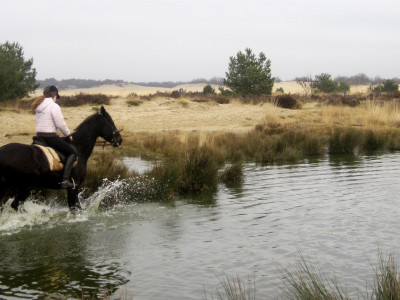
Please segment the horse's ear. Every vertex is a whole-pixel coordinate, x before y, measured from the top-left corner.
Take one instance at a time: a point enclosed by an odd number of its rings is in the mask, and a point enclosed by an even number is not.
[[[100,112],[104,117],[106,115],[106,111],[104,107],[105,106],[101,106]]]

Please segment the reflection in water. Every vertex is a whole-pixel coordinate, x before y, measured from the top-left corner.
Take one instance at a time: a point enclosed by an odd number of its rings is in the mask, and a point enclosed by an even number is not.
[[[292,165],[263,167],[247,164],[245,171],[246,179],[242,186],[228,188],[222,185],[217,193],[198,199],[177,199],[172,203],[146,203],[120,206],[104,211],[88,209],[80,216],[71,216],[63,211],[49,218],[38,217],[17,230],[11,230],[13,218],[2,224],[0,215],[0,298],[12,295],[16,297],[44,298],[55,293],[81,298],[82,292],[99,299],[105,291],[113,291],[116,299],[120,296],[120,285],[134,299],[201,299],[205,291],[214,291],[219,285],[218,277],[255,275],[257,298],[275,299],[279,296],[280,268],[294,266],[299,258],[299,251],[319,261],[323,270],[335,274],[351,295],[357,298],[356,287],[365,288],[367,277],[374,275],[370,264],[377,260],[378,249],[400,253],[399,223],[398,219],[400,158],[395,153],[378,157],[350,157],[339,159],[334,157]]]

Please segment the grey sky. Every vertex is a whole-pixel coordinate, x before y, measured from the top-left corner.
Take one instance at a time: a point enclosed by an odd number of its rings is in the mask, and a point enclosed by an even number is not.
[[[326,0],[263,0],[203,0],[199,1],[183,0],[62,0],[0,0],[0,43],[17,41],[22,45],[26,58],[33,57],[38,79],[53,77],[59,80],[71,78],[92,79],[121,79],[127,81],[184,81],[200,78],[224,77],[228,67],[229,57],[249,47],[256,53],[264,52],[270,60],[273,75],[285,80],[307,75],[314,76],[323,72],[331,74],[348,76],[363,73],[371,77],[378,76],[385,78],[400,77],[400,0]]]

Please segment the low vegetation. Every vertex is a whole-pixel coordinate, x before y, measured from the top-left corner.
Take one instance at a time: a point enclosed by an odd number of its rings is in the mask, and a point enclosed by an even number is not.
[[[61,98],[57,100],[58,104],[63,107],[76,107],[84,105],[93,105],[97,106],[104,105],[109,105],[111,100],[113,97],[99,93],[95,94],[80,93],[73,96],[61,96]],[[32,105],[36,98],[23,98],[21,99],[7,100],[2,102],[2,107],[0,107],[0,110],[12,110],[16,111],[21,110],[32,110]]]
[[[357,291],[358,299],[366,299],[387,300],[400,299],[400,276],[395,258],[392,254],[385,256],[380,251],[377,265],[373,269],[373,275],[372,282],[367,282],[365,287],[348,287],[344,288],[340,281],[334,274],[330,275],[324,270],[320,266],[318,262],[312,262],[310,258],[300,255],[300,259],[295,268],[283,268],[282,271],[281,297],[276,299],[293,300],[350,300],[349,291]],[[263,295],[257,297],[256,292],[255,279],[243,280],[238,276],[232,278],[228,277],[224,280],[220,280],[220,286],[215,293],[208,293],[212,295],[207,297],[207,291],[205,291],[205,299],[232,300],[242,300],[273,299]]]

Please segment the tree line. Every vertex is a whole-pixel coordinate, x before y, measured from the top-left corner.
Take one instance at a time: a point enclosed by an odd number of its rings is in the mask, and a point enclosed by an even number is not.
[[[250,48],[246,48],[244,52],[240,51],[235,56],[231,56],[225,78],[215,77],[209,80],[200,78],[187,82],[126,82],[122,80],[110,80],[68,79],[59,81],[54,78],[36,81],[36,69],[32,68],[33,58],[25,59],[22,46],[18,42],[11,43],[7,41],[0,45],[0,101],[24,97],[33,92],[39,87],[43,88],[48,85],[55,85],[61,90],[69,87],[82,88],[89,88],[100,85],[111,84],[121,85],[129,83],[147,86],[168,87],[174,87],[178,85],[190,83],[203,83],[223,85],[220,89],[221,94],[231,96],[256,96],[271,95],[274,83],[280,80],[271,76],[271,62],[262,51],[257,56]],[[295,80],[306,89],[329,93],[341,91],[345,93],[350,89],[350,85],[365,84],[379,84],[370,89],[380,92],[398,92],[399,79],[384,80],[378,77],[371,79],[364,74],[347,77],[342,76],[332,79],[331,74],[322,73],[314,77],[300,77]]]

